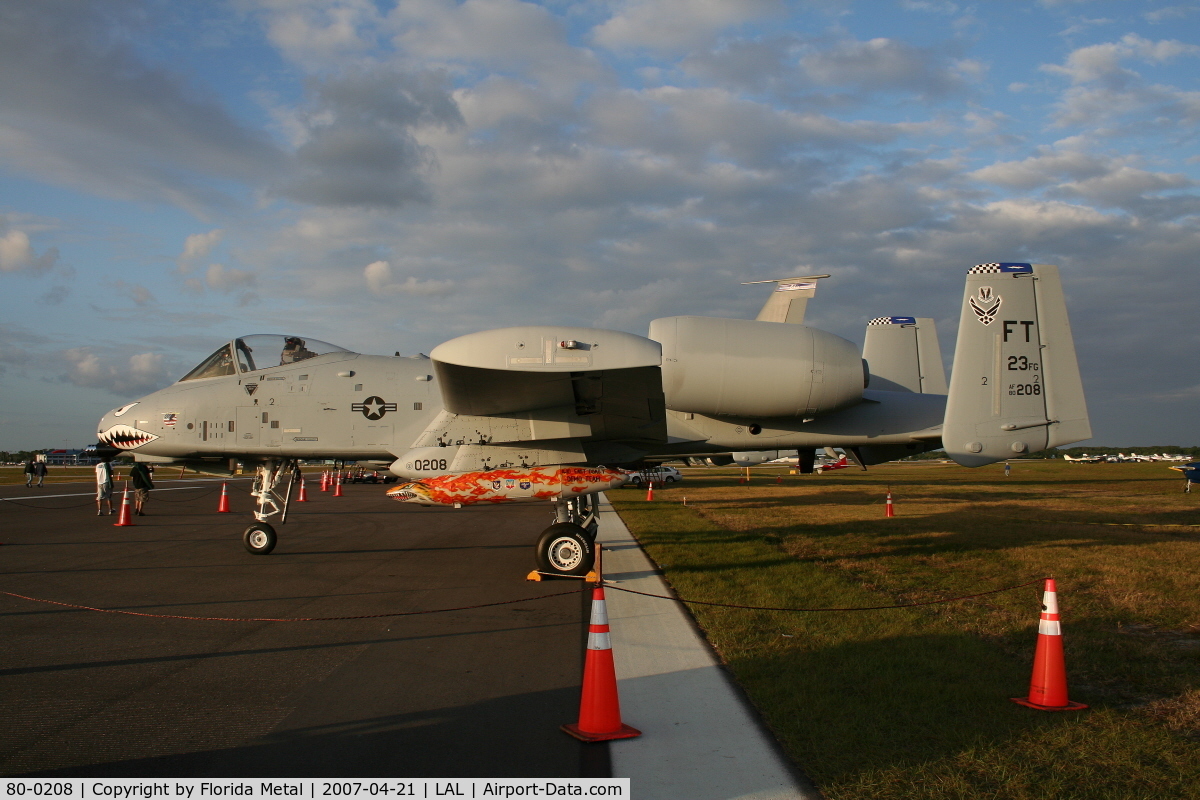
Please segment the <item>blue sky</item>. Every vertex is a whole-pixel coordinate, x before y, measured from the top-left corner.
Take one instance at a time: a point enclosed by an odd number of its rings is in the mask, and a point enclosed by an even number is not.
[[[754,316],[765,290],[738,283],[811,271],[832,273],[809,308],[809,322],[860,343],[866,320],[883,315],[933,316],[949,363],[966,268],[992,260],[1055,263],[1062,268],[1097,444],[1199,444],[1196,309],[1200,255],[1200,3],[1066,0],[1018,3],[725,0],[465,0],[242,0],[182,4],[156,0],[0,0],[0,449],[77,446],[95,441],[95,422],[103,412],[178,378],[223,341],[250,332],[297,332],[367,353],[424,352],[458,334],[521,323],[570,323],[644,333],[651,318],[680,314]]]

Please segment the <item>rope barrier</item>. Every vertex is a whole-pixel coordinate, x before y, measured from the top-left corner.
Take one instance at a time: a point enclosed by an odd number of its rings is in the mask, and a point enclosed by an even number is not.
[[[301,622],[342,621],[423,615],[479,609],[565,596],[588,590],[586,586],[580,589],[528,598],[456,607],[416,611],[394,612],[365,615],[301,618],[265,618],[209,617],[147,613],[94,607],[28,596],[0,590],[2,595],[34,602],[87,611],[151,618],[198,621],[245,622]],[[848,612],[897,609],[943,604],[1010,591],[1040,583],[1045,578],[1038,578],[1024,583],[979,593],[916,603],[863,607],[835,607],[811,608],[756,606],[705,601],[647,593],[618,586],[603,580],[600,585],[614,590],[655,599],[669,600],[688,604],[748,610],[791,612]]]
[[[1039,578],[1024,583],[980,593],[937,600],[906,604],[862,607],[816,608],[771,607],[742,605],[695,600],[647,593],[617,586],[604,581],[603,585],[608,588],[632,594],[658,599],[673,600],[687,604],[702,605],[738,609],[795,612],[847,612],[895,609],[942,604],[1010,591],[1043,582],[1046,578]]]
[[[198,621],[243,622],[302,622],[343,621],[421,615],[478,609],[527,602],[578,593],[587,589],[573,589],[569,591],[535,597],[458,607],[417,611],[397,612],[363,615],[304,618],[232,618],[158,614],[101,608],[32,597],[0,590],[0,594],[25,600],[80,610],[141,617]]]

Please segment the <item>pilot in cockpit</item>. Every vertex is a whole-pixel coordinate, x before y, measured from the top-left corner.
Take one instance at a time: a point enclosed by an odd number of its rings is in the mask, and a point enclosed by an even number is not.
[[[281,354],[280,365],[297,362],[309,358],[313,357],[317,354],[306,348],[304,340],[298,337],[290,336],[285,338],[285,346]]]

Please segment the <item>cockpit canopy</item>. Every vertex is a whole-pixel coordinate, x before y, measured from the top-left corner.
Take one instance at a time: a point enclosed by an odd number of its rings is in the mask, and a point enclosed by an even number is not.
[[[227,376],[257,371],[290,364],[331,353],[342,353],[351,352],[344,348],[318,340],[289,335],[269,334],[257,334],[238,338],[220,348],[183,377],[181,381]]]

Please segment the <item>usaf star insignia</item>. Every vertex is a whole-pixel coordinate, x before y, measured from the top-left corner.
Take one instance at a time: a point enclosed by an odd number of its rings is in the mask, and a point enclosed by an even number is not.
[[[374,421],[380,419],[388,412],[397,410],[397,404],[385,402],[383,399],[377,396],[371,396],[361,403],[353,403],[351,407],[351,411],[358,411],[362,413],[366,419]]]

